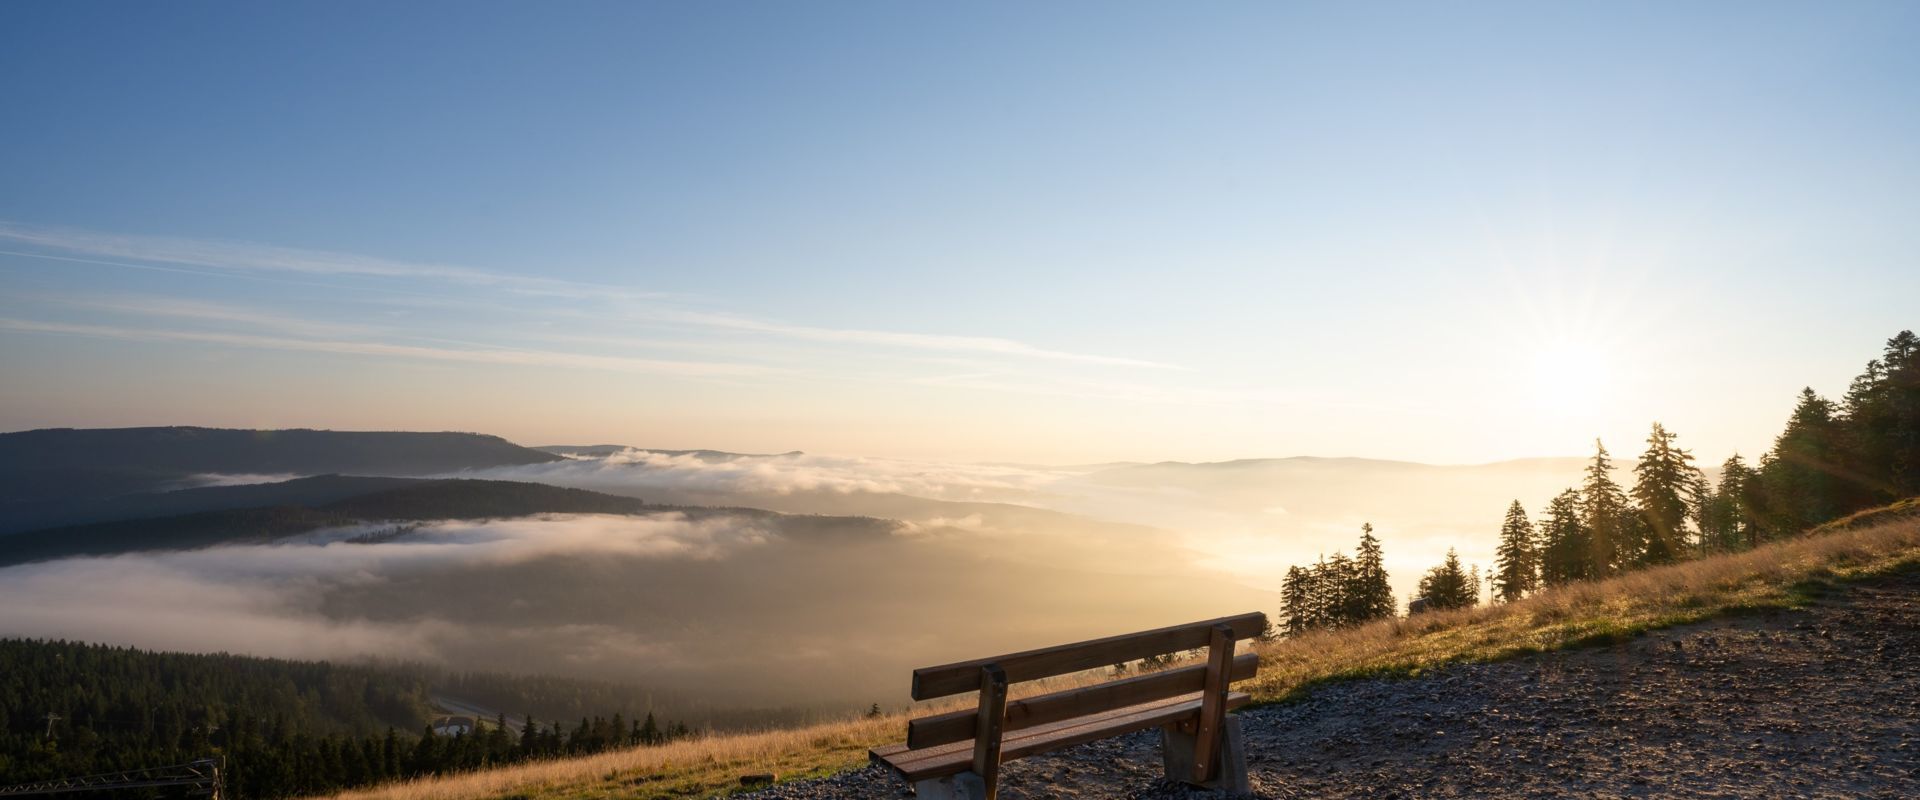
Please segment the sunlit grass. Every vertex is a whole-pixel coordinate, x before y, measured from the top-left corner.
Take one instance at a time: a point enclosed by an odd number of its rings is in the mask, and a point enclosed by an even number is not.
[[[1503,659],[1556,649],[1620,641],[1649,630],[1732,614],[1804,604],[1847,580],[1920,563],[1920,518],[1895,515],[1891,522],[1835,527],[1817,535],[1768,545],[1749,552],[1725,555],[1549,590],[1520,602],[1383,621],[1347,630],[1322,632],[1255,646],[1263,656],[1259,678],[1239,685],[1262,703],[1284,702],[1323,682],[1360,677],[1411,677],[1446,664]],[[738,790],[742,774],[776,772],[783,779],[825,775],[865,764],[867,748],[903,739],[907,711],[788,730],[705,736],[661,746],[511,766],[500,769],[395,783],[336,795],[339,800],[421,800],[647,798],[709,796]],[[1084,675],[1026,687],[1025,694],[1104,679],[1105,675]],[[911,716],[968,704],[963,699],[912,711]]]

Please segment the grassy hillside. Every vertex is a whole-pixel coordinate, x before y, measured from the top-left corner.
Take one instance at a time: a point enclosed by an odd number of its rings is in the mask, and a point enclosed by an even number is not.
[[[1365,677],[1413,676],[1448,663],[1502,659],[1549,650],[1614,642],[1653,629],[1761,609],[1802,605],[1859,577],[1920,566],[1920,520],[1909,516],[1882,523],[1833,529],[1739,553],[1636,572],[1607,580],[1552,589],[1516,603],[1383,621],[1355,629],[1320,633],[1261,645],[1261,677],[1244,685],[1263,703],[1284,702],[1322,682]],[[741,773],[775,771],[786,777],[826,774],[864,764],[866,748],[902,738],[909,712],[899,709],[879,717],[755,734],[711,736],[674,744],[389,785],[337,796],[337,800],[474,800],[480,798],[657,798],[711,795],[731,791]]]

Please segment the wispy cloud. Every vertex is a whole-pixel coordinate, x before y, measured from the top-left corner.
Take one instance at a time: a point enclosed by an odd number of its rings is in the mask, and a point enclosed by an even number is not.
[[[230,241],[116,234],[69,228],[44,227],[0,221],[0,241],[85,255],[244,272],[264,271],[319,275],[350,276],[440,281],[526,293],[571,297],[644,299],[664,297],[661,293],[643,292],[625,287],[532,277],[439,264],[410,262],[345,253]]]
[[[1116,366],[1170,369],[1174,366],[1146,360],[1045,349],[1013,340],[995,337],[912,333],[855,329],[839,329],[787,324],[732,315],[701,312],[663,311],[650,314],[654,318],[711,328],[753,333],[806,341],[884,346],[947,352],[991,354]]]
[[[530,296],[546,296],[593,303],[611,303],[632,319],[710,336],[718,332],[790,342],[1085,364],[1092,366],[1157,369],[1182,369],[1174,365],[1139,358],[1051,349],[1004,337],[810,326],[723,313],[672,307],[673,295],[620,286],[535,277],[442,264],[403,261],[354,254],[231,241],[120,234],[0,221],[0,242],[40,252],[0,250],[2,254],[131,268],[262,278],[268,274],[318,276],[379,281],[388,292],[405,282],[461,286],[467,289],[500,292],[501,305],[528,312],[519,302]],[[538,313],[604,321],[611,318],[606,309],[560,308],[548,303]],[[217,321],[219,312],[178,305],[143,310],[150,313]],[[480,298],[432,296],[409,299],[414,304],[472,305]],[[227,322],[245,322],[230,312]]]
[[[337,337],[377,335],[383,331],[368,326],[323,322],[226,304],[159,296],[124,296],[101,298],[48,297],[42,299],[73,307],[111,312],[128,315],[180,319],[211,323],[224,323],[265,328],[296,335]]]
[[[135,328],[0,318],[0,330],[88,336],[135,341],[173,341],[292,351],[317,352],[486,364],[570,368],[701,377],[715,377],[774,374],[782,370],[758,365],[632,358],[628,357],[539,350],[484,348],[465,349],[343,340],[309,339],[262,335],[151,328]]]

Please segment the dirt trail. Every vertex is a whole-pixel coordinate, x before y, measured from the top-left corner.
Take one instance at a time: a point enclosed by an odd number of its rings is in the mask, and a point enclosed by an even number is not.
[[[1456,666],[1413,680],[1358,681],[1325,687],[1299,703],[1243,713],[1256,798],[1591,797],[1777,798],[1920,797],[1920,575],[1902,575],[1860,584],[1812,607],[1660,631],[1618,646],[1542,655],[1505,663]],[[1005,765],[1000,796],[1009,800],[1066,797],[1177,798],[1190,793],[1158,781],[1157,733],[1142,733]],[[754,798],[911,797],[905,785],[876,769],[866,769],[833,778],[779,786]]]

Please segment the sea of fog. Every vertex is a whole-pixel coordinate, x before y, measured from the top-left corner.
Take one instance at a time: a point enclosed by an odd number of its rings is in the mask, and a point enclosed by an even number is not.
[[[1291,459],[1203,464],[1104,465],[1067,468],[942,463],[793,454],[738,457],[629,451],[612,455],[461,474],[465,477],[532,481],[637,496],[656,503],[751,508],[849,519],[732,514],[567,515],[424,523],[391,540],[353,541],[367,529],[336,529],[269,544],[62,560],[0,569],[0,634],[101,641],[167,650],[225,651],[294,658],[400,658],[474,669],[551,673],[624,681],[745,704],[840,708],[905,702],[908,670],[916,666],[1250,610],[1276,611],[1278,582],[1286,566],[1349,547],[1366,521],[1383,541],[1394,586],[1403,597],[1449,546],[1486,565],[1507,504],[1516,498],[1532,509],[1579,478],[1580,461],[1555,459],[1454,467],[1343,459]]]

